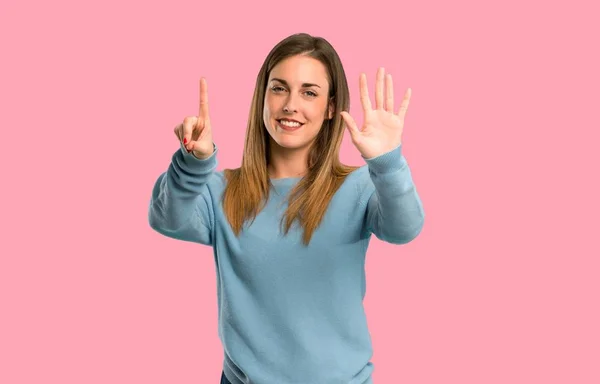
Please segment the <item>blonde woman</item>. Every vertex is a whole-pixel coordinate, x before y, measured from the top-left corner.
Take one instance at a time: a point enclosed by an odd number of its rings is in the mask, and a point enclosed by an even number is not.
[[[149,209],[149,224],[155,231],[172,238],[199,243],[213,248],[217,271],[219,323],[218,333],[225,350],[221,383],[296,384],[372,384],[372,347],[363,304],[365,292],[365,256],[371,235],[393,244],[407,244],[421,232],[424,222],[424,210],[402,150],[402,131],[411,93],[409,88],[396,111],[391,74],[377,70],[374,105],[368,93],[366,75],[360,74],[359,86],[365,122],[360,127],[349,113],[349,91],[345,73],[337,53],[325,39],[296,33],[279,42],[267,56],[258,74],[247,126],[242,164],[239,168],[216,171],[218,147],[213,141],[206,78],[200,80],[200,106],[198,116],[188,116],[174,130],[180,144],[166,172],[159,176],[152,193]],[[362,166],[343,165],[339,159],[339,150],[346,129],[365,162]]]

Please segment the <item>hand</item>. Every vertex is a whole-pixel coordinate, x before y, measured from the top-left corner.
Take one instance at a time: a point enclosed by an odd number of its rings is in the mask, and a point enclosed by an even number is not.
[[[375,109],[372,109],[368,92],[366,75],[362,73],[359,80],[361,102],[363,107],[364,115],[363,127],[359,130],[355,120],[345,111],[340,112],[348,128],[353,143],[364,158],[372,158],[388,152],[400,145],[405,116],[411,95],[411,89],[407,88],[398,113],[394,114],[394,102],[392,78],[389,73],[386,77],[384,68],[379,68],[377,72],[375,96]],[[384,75],[386,89],[384,106]]]
[[[199,116],[188,116],[184,119],[183,123],[178,125],[174,130],[175,134],[179,140],[183,143],[184,147],[196,157],[200,159],[208,158],[214,152],[212,133],[208,109],[208,90],[207,83],[205,78],[201,78],[200,83],[200,95]]]

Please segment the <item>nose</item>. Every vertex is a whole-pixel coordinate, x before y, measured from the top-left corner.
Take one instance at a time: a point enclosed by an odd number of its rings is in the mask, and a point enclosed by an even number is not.
[[[287,113],[292,113],[297,112],[296,102],[294,97],[291,94],[286,100],[283,110]]]

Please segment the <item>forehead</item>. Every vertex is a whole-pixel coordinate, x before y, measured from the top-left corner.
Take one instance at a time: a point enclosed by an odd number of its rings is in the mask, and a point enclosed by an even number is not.
[[[302,55],[293,56],[279,62],[270,72],[269,79],[278,78],[284,80],[290,84],[294,85],[295,84],[300,85],[303,83],[313,83],[324,86],[328,83],[327,76],[327,72],[325,66],[318,60],[308,56]]]

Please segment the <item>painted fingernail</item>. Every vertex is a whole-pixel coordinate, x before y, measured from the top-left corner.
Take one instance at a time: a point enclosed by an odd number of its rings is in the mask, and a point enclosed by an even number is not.
[[[184,138],[184,141],[183,141],[185,145],[187,142],[187,138]]]

